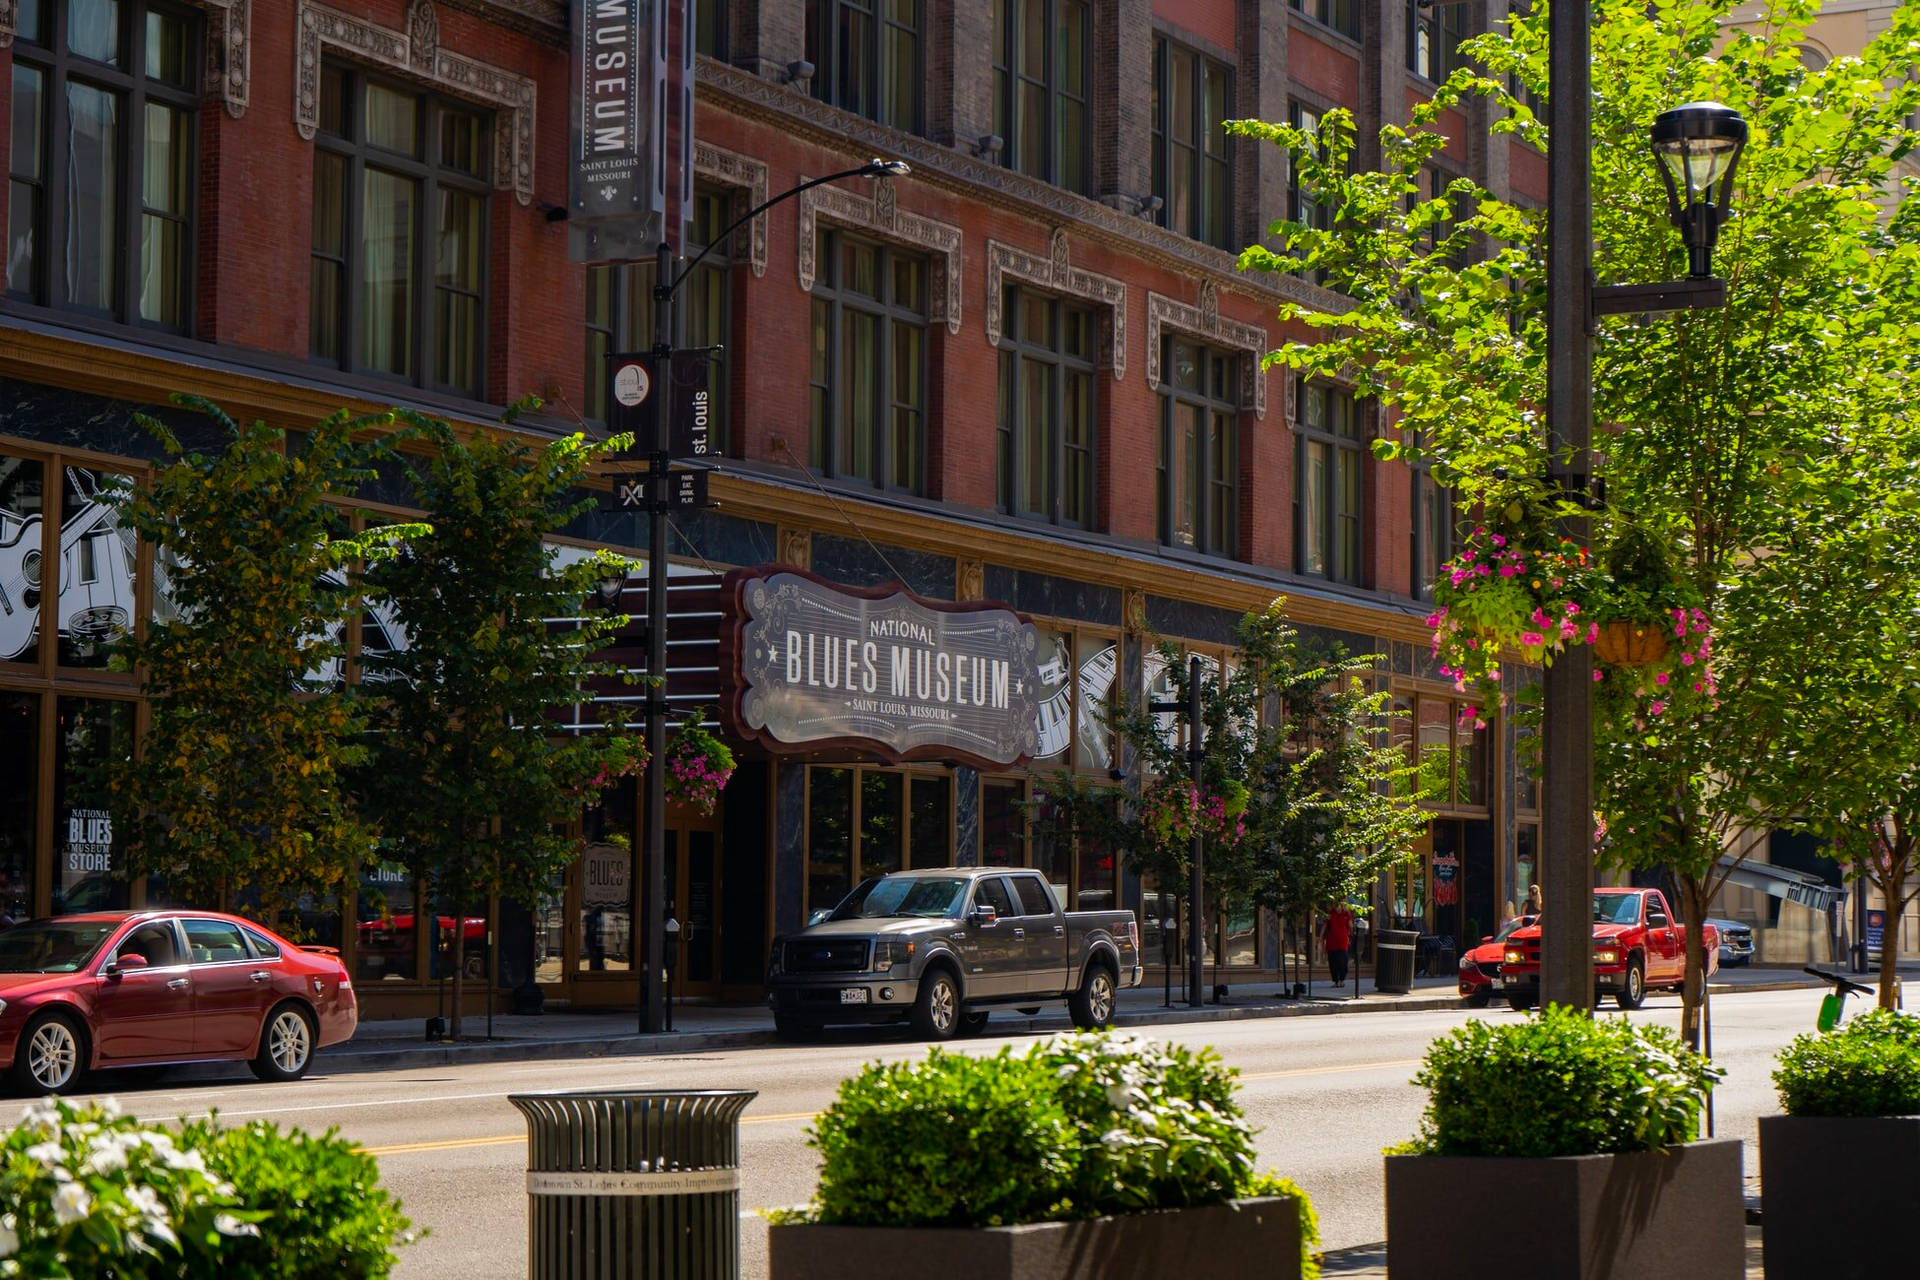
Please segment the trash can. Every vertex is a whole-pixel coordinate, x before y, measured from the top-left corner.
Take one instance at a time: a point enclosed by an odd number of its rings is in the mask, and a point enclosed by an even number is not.
[[[528,1122],[528,1277],[537,1280],[733,1280],[739,1276],[738,1121],[757,1092],[740,1090],[613,1090],[509,1095]]]
[[[1393,993],[1406,993],[1411,990],[1414,970],[1415,953],[1419,935],[1416,931],[1382,930],[1377,933],[1375,964],[1375,986],[1377,991]]]

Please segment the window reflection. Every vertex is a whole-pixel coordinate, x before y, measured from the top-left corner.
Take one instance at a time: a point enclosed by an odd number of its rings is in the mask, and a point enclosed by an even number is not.
[[[633,878],[635,821],[638,811],[636,778],[627,775],[602,791],[598,803],[583,815],[584,839],[580,868],[580,944],[578,968],[587,972],[628,971],[633,967]]]
[[[127,814],[116,810],[109,788],[110,774],[132,757],[134,705],[126,701],[65,697],[59,698],[54,785],[54,840],[55,866],[52,905],[54,915],[123,908],[129,903],[124,848]]]

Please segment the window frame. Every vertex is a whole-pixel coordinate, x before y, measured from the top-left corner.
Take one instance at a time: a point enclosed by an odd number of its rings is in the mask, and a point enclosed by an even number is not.
[[[339,308],[333,327],[338,359],[317,353],[318,327],[310,305],[309,361],[351,375],[382,380],[476,400],[487,398],[492,273],[490,267],[495,122],[486,109],[347,61],[327,59],[318,73],[323,94],[329,72],[339,72],[345,135],[330,131],[324,110],[314,140],[314,190],[320,190],[320,155],[339,158],[344,165],[341,211],[344,222],[341,254],[322,253],[316,233],[309,261],[328,262],[340,271]],[[366,365],[359,351],[364,338],[362,274],[366,172],[370,168],[414,183],[416,213],[413,234],[411,374],[396,373]],[[480,307],[474,348],[469,354],[479,379],[475,387],[439,380],[438,302],[442,289],[436,265],[437,197],[443,188],[476,198],[480,204],[477,286],[456,291],[476,298]],[[365,138],[365,96],[372,85],[414,100],[421,158],[384,148]],[[449,114],[472,117],[481,128],[476,152],[489,172],[484,177],[451,168],[440,154],[440,122]]]
[[[906,24],[887,15],[890,6],[902,0],[807,0],[804,16],[807,59],[815,68],[809,85],[814,98],[892,128],[917,135],[924,132],[927,0],[904,0],[913,6],[913,20]],[[843,13],[864,13],[870,30],[857,54],[871,61],[872,79],[870,105],[848,100],[856,96],[845,82],[848,72],[837,36]],[[914,66],[905,70],[892,66],[890,34],[905,31],[912,41]],[[912,96],[910,121],[896,120],[887,107],[900,81],[904,79]]]
[[[70,50],[67,35],[72,14],[65,4],[45,7],[44,45],[17,34],[12,47],[12,75],[30,67],[42,77],[38,177],[24,177],[16,171],[9,144],[9,210],[15,184],[38,189],[33,197],[32,231],[44,242],[36,245],[27,288],[17,289],[0,276],[0,293],[12,300],[99,320],[190,336],[195,328],[198,260],[201,92],[198,74],[205,56],[206,23],[194,8],[164,0],[127,0],[119,6],[120,67],[99,62]],[[106,309],[76,304],[67,297],[60,265],[67,254],[68,190],[62,176],[70,166],[68,86],[77,78],[80,83],[111,94],[120,105],[114,133],[120,152],[115,164],[114,233],[118,237],[112,305]],[[182,227],[179,323],[146,319],[139,314],[143,238],[139,224],[146,217],[144,119],[150,102],[183,113],[187,177],[183,213],[153,212]],[[189,40],[184,59],[193,88],[181,88],[149,76],[145,71],[146,15],[154,11],[185,22]],[[8,222],[8,243],[17,230]]]
[[[1310,382],[1303,378],[1298,384],[1299,410],[1295,424],[1294,573],[1351,586],[1365,586],[1366,529],[1365,525],[1367,436],[1363,402],[1339,384]],[[1308,455],[1317,446],[1327,450],[1324,491],[1317,494],[1322,510],[1322,567],[1316,568],[1310,564],[1308,533]],[[1353,510],[1345,511],[1341,502],[1341,460],[1354,468],[1355,480]],[[1326,425],[1309,422],[1309,404],[1314,394],[1325,395],[1328,409]],[[1341,572],[1341,533],[1351,533],[1351,546],[1345,550],[1351,561],[1350,573]],[[1351,433],[1339,430],[1339,406],[1344,405]]]
[[[1358,0],[1289,0],[1289,7],[1317,25],[1353,42],[1361,42],[1364,37],[1364,24]]]
[[[820,226],[816,232],[818,268],[809,303],[809,465],[817,474],[886,491],[924,496],[928,489],[931,393],[933,388],[931,298],[934,274],[931,256],[838,227]],[[871,475],[863,475],[843,463],[847,428],[845,413],[855,400],[841,376],[848,313],[875,318],[873,404],[877,410],[872,429]],[[919,341],[919,384],[915,403],[905,407],[897,398],[894,340],[901,326],[917,330]],[[894,483],[893,415],[902,406],[917,414],[916,452],[910,484]],[[850,247],[871,250],[875,256],[876,298],[854,292],[845,285],[845,254]],[[893,264],[901,258],[920,263],[922,298],[918,310],[893,301]],[[815,374],[812,363],[822,309],[826,312],[825,381]]]
[[[1213,347],[1200,340],[1169,332],[1162,337],[1159,462],[1156,490],[1158,501],[1157,533],[1163,545],[1190,550],[1198,554],[1233,559],[1240,559],[1240,465],[1244,450],[1239,361],[1245,356]],[[1195,459],[1189,459],[1194,517],[1192,542],[1182,541],[1175,534],[1181,495],[1176,420],[1182,406],[1200,410],[1202,431]],[[1194,351],[1200,363],[1197,387],[1183,387],[1174,373],[1176,347],[1185,345]],[[1216,465],[1216,434],[1224,423],[1231,433],[1225,479]],[[1222,490],[1225,494],[1225,520],[1213,507]],[[1216,538],[1216,523],[1225,533]]]
[[[1218,122],[1208,123],[1206,106],[1212,81],[1217,77],[1221,83],[1222,122],[1234,112],[1235,78],[1233,68],[1200,50],[1161,33],[1155,33],[1150,97],[1152,194],[1162,202],[1156,216],[1160,225],[1196,241],[1218,248],[1232,249],[1235,236],[1235,179],[1232,144]],[[1176,57],[1189,58],[1193,74],[1190,89],[1194,127],[1187,138],[1177,138],[1173,126],[1173,96]],[[1179,167],[1187,167],[1192,197],[1191,214],[1184,226],[1176,224],[1171,178]],[[1222,174],[1221,191],[1210,196],[1210,180],[1216,169]],[[1218,153],[1208,148],[1218,135]]]
[[[1092,93],[1093,5],[1085,0],[994,0],[996,23],[994,39],[994,120],[1003,144],[999,159],[1005,167],[1085,195],[1092,183]],[[1065,90],[1066,51],[1061,45],[1061,8],[1076,5],[1080,11],[1079,33],[1083,90],[1078,97]],[[1044,9],[1045,77],[1037,82],[1022,71],[1026,12],[1034,5]],[[1028,85],[1038,88],[1042,100],[1044,155],[1036,162],[1021,153],[1024,91]],[[1063,104],[1077,103],[1081,111],[1077,141],[1069,138],[1062,120]],[[1067,162],[1070,145],[1078,170],[1078,181],[1071,181]]]
[[[1464,61],[1459,52],[1460,45],[1476,34],[1471,28],[1469,5],[1460,3],[1423,6],[1416,0],[1407,0],[1406,46],[1405,65],[1408,72],[1435,85],[1443,83]]]
[[[1411,592],[1415,599],[1431,600],[1439,567],[1452,557],[1455,540],[1455,514],[1451,491],[1433,478],[1431,462],[1423,455],[1409,461],[1411,525]],[[1439,536],[1429,539],[1430,506],[1438,507],[1439,521],[1432,526]],[[1430,578],[1426,572],[1428,559],[1432,561],[1434,573]]]
[[[1002,514],[1067,527],[1093,530],[1098,524],[1100,434],[1097,355],[1095,345],[1099,317],[1094,306],[1023,285],[1007,285],[1003,295],[1003,327],[999,347],[998,420],[996,424],[996,504]],[[1031,363],[1052,368],[1045,444],[1051,478],[1045,511],[1027,507],[1022,498],[1026,477],[1021,469],[1029,434],[1022,393],[1025,366]],[[1066,417],[1068,381],[1084,377],[1088,395],[1088,439],[1084,448],[1069,444]],[[1071,452],[1085,453],[1086,490],[1084,519],[1075,518],[1067,512],[1067,464]],[[1047,304],[1051,343],[1032,342],[1023,335],[1023,301],[1032,298]],[[1069,318],[1076,315],[1083,321],[1087,355],[1072,354],[1066,336]]]

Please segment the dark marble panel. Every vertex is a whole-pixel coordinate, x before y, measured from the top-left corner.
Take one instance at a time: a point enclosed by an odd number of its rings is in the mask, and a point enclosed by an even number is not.
[[[954,557],[878,543],[879,554],[864,540],[816,533],[811,543],[812,571],[832,582],[852,587],[871,588],[902,582],[914,593],[933,599],[953,600],[957,573]]]
[[[803,763],[782,763],[778,768],[775,825],[775,860],[773,894],[775,932],[782,933],[797,931],[801,926],[805,884],[805,834],[807,769]]]
[[[1124,593],[1120,588],[1084,582],[1064,577],[988,564],[984,566],[983,589],[987,599],[1010,604],[1020,612],[1115,626],[1120,623]]]
[[[772,561],[776,555],[776,536],[774,526],[709,509],[673,515],[669,546],[676,557],[711,563],[718,569],[756,565]],[[566,535],[636,551],[646,550],[648,534],[645,516],[629,512],[602,512],[597,507],[608,495],[593,493],[595,508],[574,519],[563,531]]]
[[[971,866],[976,864],[980,837],[980,775],[978,770],[967,766],[958,766],[954,771],[955,801],[955,865]]]
[[[168,426],[188,452],[209,452],[221,448],[229,437],[209,418],[199,412],[164,403],[139,405],[74,391],[0,378],[0,435],[12,435],[57,448],[86,449],[138,460],[162,461],[166,455],[158,439],[134,420],[137,413],[145,413]]]
[[[1391,646],[1391,642],[1377,637],[1331,628],[1307,624],[1296,624],[1296,629],[1303,641],[1323,646],[1328,649],[1339,649],[1349,656],[1377,655],[1386,653]]]
[[[386,458],[376,463],[374,477],[359,489],[356,496],[364,501],[383,503],[414,509],[418,509],[418,501],[412,483],[409,468],[403,460],[396,458]]]
[[[1185,639],[1206,643],[1228,645],[1237,643],[1237,630],[1243,614],[1172,598],[1148,594],[1145,601],[1145,617],[1148,628],[1157,635],[1170,639]]]

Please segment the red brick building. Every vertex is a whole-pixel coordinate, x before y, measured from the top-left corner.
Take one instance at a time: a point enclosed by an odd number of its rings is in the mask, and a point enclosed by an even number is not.
[[[1396,697],[1395,733],[1450,785],[1421,858],[1381,887],[1378,907],[1435,933],[1478,938],[1531,876],[1537,795],[1514,780],[1510,735],[1460,727],[1456,697],[1426,661],[1424,583],[1447,552],[1451,513],[1427,477],[1370,457],[1379,412],[1336,386],[1300,386],[1259,359],[1292,335],[1274,321],[1282,299],[1338,308],[1341,299],[1302,279],[1238,274],[1234,254],[1278,217],[1308,217],[1278,150],[1223,135],[1223,118],[1315,120],[1332,106],[1354,110],[1363,146],[1444,78],[1462,39],[1505,15],[1506,0],[1431,9],[1393,0],[718,0],[698,12],[695,246],[766,195],[879,156],[906,160],[911,177],[838,182],[776,207],[718,247],[682,292],[681,341],[722,343],[720,508],[676,521],[675,563],[698,569],[781,562],[857,588],[897,580],[932,600],[1003,600],[1042,624],[1051,707],[1040,760],[1004,775],[946,763],[894,767],[830,753],[747,758],[714,820],[674,819],[673,912],[683,924],[676,981],[693,996],[755,997],[768,939],[872,869],[947,860],[1039,865],[1074,902],[1140,906],[1155,957],[1161,906],[1106,850],[1056,848],[1028,832],[1020,803],[1053,768],[1108,778],[1113,760],[1092,713],[1117,682],[1151,681],[1153,636],[1222,655],[1238,614],[1284,592],[1298,622],[1375,653]],[[569,6],[555,0],[0,0],[0,136],[10,140],[0,352],[0,804],[0,910],[23,914],[146,897],[116,875],[110,815],[83,779],[94,758],[130,749],[141,712],[128,676],[109,670],[98,641],[167,604],[149,552],[121,535],[94,496],[112,475],[139,476],[155,453],[130,416],[183,389],[295,430],[341,404],[403,404],[477,423],[528,392],[547,401],[525,428],[563,433],[604,417],[603,356],[650,343],[651,265],[586,268],[567,259]],[[632,999],[632,795],[589,812],[582,837],[611,880],[569,875],[537,912],[500,912],[501,979],[583,1003]],[[352,952],[365,988],[424,998],[438,961],[405,877],[373,868],[357,900],[315,904],[309,925]],[[1500,194],[1545,201],[1543,157],[1458,117],[1433,181],[1467,174]],[[1246,914],[1210,923],[1211,943],[1236,970],[1271,969],[1285,942],[1277,927]],[[575,542],[644,551],[630,516],[603,516],[569,532]],[[404,509],[403,493],[354,496],[374,516]]]

